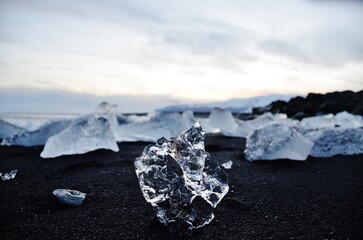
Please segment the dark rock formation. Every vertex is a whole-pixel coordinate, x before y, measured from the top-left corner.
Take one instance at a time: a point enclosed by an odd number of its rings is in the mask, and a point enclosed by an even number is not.
[[[277,101],[273,102],[267,106],[253,109],[253,114],[262,114],[266,112],[277,113],[285,113],[289,117],[297,119],[301,119],[307,117],[331,113],[335,114],[344,111],[357,115],[363,115],[363,89],[362,91],[356,92],[351,91],[335,92],[324,94],[309,93],[306,98],[300,97],[300,96],[293,98],[288,102],[282,101]]]

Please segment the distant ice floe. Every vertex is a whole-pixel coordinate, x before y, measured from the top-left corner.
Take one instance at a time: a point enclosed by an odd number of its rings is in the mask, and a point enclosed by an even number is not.
[[[13,145],[18,146],[24,146],[28,147],[33,146],[40,146],[45,145],[46,141],[51,137],[61,132],[72,124],[73,120],[57,120],[59,121],[52,122],[48,122],[40,127],[39,129],[32,131],[27,131],[19,133],[9,137],[4,138],[1,144],[1,145],[5,145],[9,146]]]
[[[26,130],[22,128],[8,122],[1,119],[0,120],[0,137],[1,139],[12,136],[19,133],[26,131]]]
[[[304,160],[310,155],[316,157],[327,157],[339,154],[362,154],[362,137],[363,118],[346,112],[306,118],[301,121],[290,119],[284,114],[276,114],[266,113],[252,120],[243,121],[235,118],[230,111],[215,107],[211,112],[209,117],[199,119],[204,130],[208,133],[220,133],[226,136],[247,138],[246,157],[249,161],[281,159]],[[50,158],[70,154],[80,154],[99,149],[107,149],[118,152],[117,142],[128,141],[147,141],[154,142],[161,136],[171,139],[179,135],[191,127],[198,120],[190,110],[181,113],[156,112],[141,116],[133,115],[122,115],[115,106],[103,101],[91,114],[71,118],[59,119],[45,123],[35,130],[29,131],[0,120],[0,138],[3,138],[1,145],[37,146],[45,145],[41,157]],[[315,143],[310,149],[311,142]]]

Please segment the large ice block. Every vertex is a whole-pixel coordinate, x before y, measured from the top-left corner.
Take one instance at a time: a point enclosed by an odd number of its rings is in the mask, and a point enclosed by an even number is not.
[[[72,126],[66,129],[60,133],[48,139],[44,148],[41,154],[41,157],[46,158],[52,158],[63,155],[81,154],[98,149],[108,149],[117,152],[119,149],[115,138],[108,120],[104,118],[100,117],[96,117],[90,116],[92,117],[77,120]]]
[[[250,161],[261,160],[290,159],[293,160],[306,160],[314,144],[313,142],[306,138],[292,127],[284,125],[276,124],[271,124],[256,130],[249,135],[247,139],[245,151],[246,159]]]
[[[306,134],[307,138],[314,142],[314,146],[311,151],[309,155],[316,157],[330,157],[336,155],[346,155],[363,154],[363,128],[335,128],[333,129],[326,129],[315,131],[310,132]]]

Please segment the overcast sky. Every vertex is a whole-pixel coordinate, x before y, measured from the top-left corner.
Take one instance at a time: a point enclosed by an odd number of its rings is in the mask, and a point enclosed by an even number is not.
[[[124,112],[149,111],[169,104],[225,100],[277,93],[282,94],[305,94],[309,92],[326,92],[338,90],[363,90],[363,1],[343,0],[223,0],[174,1],[160,0],[21,0],[0,0],[0,112],[19,111],[69,112],[85,111],[99,101],[108,100],[118,104]]]

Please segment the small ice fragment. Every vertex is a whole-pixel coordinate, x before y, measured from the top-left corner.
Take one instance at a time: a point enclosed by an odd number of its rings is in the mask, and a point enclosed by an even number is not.
[[[233,164],[234,163],[230,160],[220,165],[226,169],[231,169],[231,168]]]
[[[59,202],[62,204],[72,206],[80,206],[83,202],[86,196],[86,194],[82,192],[76,190],[64,189],[57,189],[53,191],[53,195],[58,198]]]
[[[18,171],[17,169],[15,170],[13,170],[7,173],[4,173],[0,172],[0,176],[3,181],[7,181],[15,178]]]
[[[253,133],[248,136],[246,144],[246,148],[245,153],[247,160],[251,161],[258,160],[290,159],[293,160],[306,160],[314,144],[314,143],[306,138],[293,128],[294,127],[284,125],[274,124],[270,124],[272,125],[267,125],[260,129],[255,130]]]
[[[171,141],[164,138],[158,139],[156,145],[150,145],[145,148],[141,156],[137,158],[134,163],[141,190],[145,199],[156,209],[159,221],[169,227],[176,229],[185,226],[190,230],[199,228],[211,222],[214,217],[213,210],[226,194],[229,189],[227,175],[219,166],[216,162],[210,159],[210,155],[204,150],[204,141],[205,133],[198,121],[193,127],[183,134]]]

